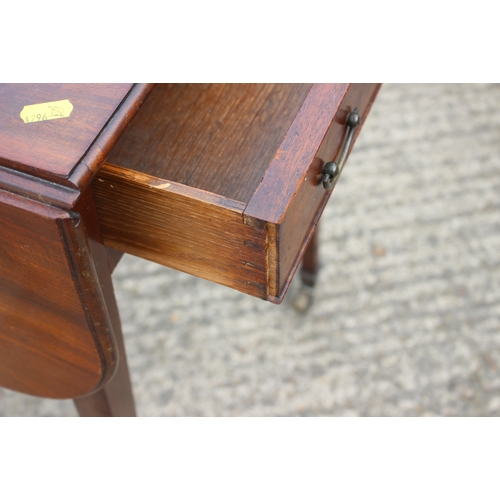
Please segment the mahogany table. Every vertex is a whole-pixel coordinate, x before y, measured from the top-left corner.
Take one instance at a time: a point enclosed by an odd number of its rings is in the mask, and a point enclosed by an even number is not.
[[[0,219],[2,239],[0,246],[0,386],[40,397],[73,399],[81,416],[134,416],[135,410],[111,274],[124,251],[208,279],[260,298],[280,303],[301,260],[304,280],[313,282],[317,267],[313,234],[333,186],[327,167],[335,157],[342,166],[378,92],[378,84],[248,84],[242,85],[136,84],[0,84]],[[346,124],[356,113],[360,123]]]

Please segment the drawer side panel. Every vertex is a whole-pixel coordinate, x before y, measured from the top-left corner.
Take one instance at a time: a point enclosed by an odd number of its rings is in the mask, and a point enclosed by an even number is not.
[[[266,298],[266,266],[265,259],[266,237],[264,228],[252,227],[243,224],[243,204],[200,190],[109,164],[104,164],[93,184],[94,194],[101,224],[103,239],[106,246],[227,286],[257,297]]]

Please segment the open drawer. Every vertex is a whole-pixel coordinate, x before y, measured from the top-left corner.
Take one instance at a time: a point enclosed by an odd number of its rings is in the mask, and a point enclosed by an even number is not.
[[[104,242],[108,246],[236,289],[245,293],[275,302],[282,300],[331,192],[323,189],[321,172],[324,163],[334,159],[344,139],[347,115],[357,106],[363,123],[380,87],[376,84],[158,84],[116,144],[94,180],[93,186]]]

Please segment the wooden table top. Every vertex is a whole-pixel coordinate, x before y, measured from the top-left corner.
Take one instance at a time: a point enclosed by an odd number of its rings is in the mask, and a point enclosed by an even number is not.
[[[115,84],[0,84],[0,166],[13,171],[81,190],[87,186],[114,143],[151,90],[152,85],[123,83]]]

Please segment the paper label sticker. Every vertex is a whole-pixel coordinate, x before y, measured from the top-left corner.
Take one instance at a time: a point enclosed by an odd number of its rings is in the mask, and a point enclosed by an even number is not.
[[[23,110],[21,111],[20,116],[24,123],[29,123],[69,117],[73,109],[72,103],[67,99],[63,100],[36,104],[24,106]]]

